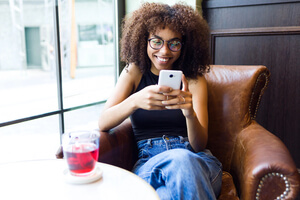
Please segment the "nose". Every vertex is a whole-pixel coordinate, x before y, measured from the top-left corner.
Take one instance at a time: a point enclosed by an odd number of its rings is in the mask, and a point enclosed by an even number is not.
[[[170,51],[169,47],[168,46],[167,42],[166,41],[160,50],[161,52],[165,53],[169,53]]]

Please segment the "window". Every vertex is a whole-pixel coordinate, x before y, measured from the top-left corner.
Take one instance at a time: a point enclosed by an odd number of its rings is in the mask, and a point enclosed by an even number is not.
[[[1,156],[0,163],[19,160],[55,158],[55,153],[60,143],[60,137],[63,132],[78,129],[97,129],[97,122],[103,104],[114,87],[116,74],[115,27],[114,1],[94,0],[38,0],[34,1],[24,0],[0,0],[1,27],[0,32],[0,144],[1,152],[10,152],[6,155]]]

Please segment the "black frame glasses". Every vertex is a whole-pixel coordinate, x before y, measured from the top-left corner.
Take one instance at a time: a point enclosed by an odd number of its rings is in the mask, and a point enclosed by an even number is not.
[[[160,49],[164,46],[164,42],[167,42],[167,45],[170,50],[174,52],[177,52],[181,50],[183,44],[180,39],[176,38],[172,39],[168,41],[162,40],[164,39],[156,38],[152,38],[148,39],[149,44],[152,49],[158,50]],[[158,40],[156,42],[156,44],[154,40]],[[157,47],[153,46],[156,45]]]

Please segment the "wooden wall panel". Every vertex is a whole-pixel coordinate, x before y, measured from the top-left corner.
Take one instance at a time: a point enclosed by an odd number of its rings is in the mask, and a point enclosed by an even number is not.
[[[293,0],[289,1],[272,0],[252,0],[250,3],[246,0],[210,0],[203,2],[203,13],[211,28],[211,44],[212,64],[261,65],[265,65],[270,69],[271,75],[271,79],[268,87],[262,99],[260,107],[257,114],[257,121],[267,129],[279,137],[286,145],[290,151],[295,161],[298,169],[300,166],[300,1]]]
[[[287,3],[285,4],[279,4],[261,5],[251,6],[220,8],[213,8],[209,10],[209,13],[205,13],[208,20],[212,29],[226,29],[245,28],[268,27],[296,26],[299,26],[300,15],[299,8],[300,10],[300,5],[295,3]]]

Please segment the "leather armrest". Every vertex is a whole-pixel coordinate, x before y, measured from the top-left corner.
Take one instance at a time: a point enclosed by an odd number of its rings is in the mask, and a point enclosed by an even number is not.
[[[131,121],[128,119],[122,123],[118,126],[106,132],[100,132],[100,138],[99,157],[98,161],[110,164],[129,170],[131,170],[137,158],[137,149],[132,130]]]
[[[233,155],[231,173],[235,178],[236,184],[241,192],[240,198],[245,200],[256,199],[275,199],[282,194],[287,199],[295,199],[299,190],[299,184],[300,180],[298,172],[294,162],[288,150],[278,137],[269,132],[253,120],[251,124],[237,135],[236,143]]]
[[[108,131],[100,132],[99,155],[98,161],[110,164],[129,170],[131,170],[133,166],[137,159],[137,151],[136,144],[134,140],[131,123],[129,118],[122,123],[118,126]],[[60,159],[63,158],[63,151],[62,147],[59,147],[56,153],[56,158]]]
[[[56,154],[55,154],[57,159],[62,159],[64,157],[63,153],[63,149],[61,145],[57,150]]]

